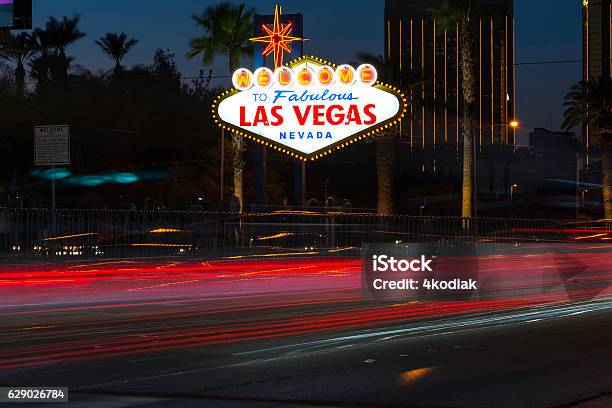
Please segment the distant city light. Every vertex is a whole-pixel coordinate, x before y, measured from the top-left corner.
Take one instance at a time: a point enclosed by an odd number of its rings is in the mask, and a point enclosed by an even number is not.
[[[520,124],[517,120],[513,120],[510,122],[510,126],[513,128],[515,128],[519,127],[519,123]]]

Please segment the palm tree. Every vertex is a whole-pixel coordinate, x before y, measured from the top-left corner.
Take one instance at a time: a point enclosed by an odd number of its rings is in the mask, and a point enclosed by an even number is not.
[[[67,57],[66,52],[67,48],[75,42],[87,35],[78,29],[80,21],[80,15],[76,15],[71,18],[63,17],[62,21],[52,17],[50,17],[46,25],[46,32],[50,40],[51,44],[57,51],[60,58],[63,62],[63,68],[60,73],[64,79],[67,78],[70,64],[70,59]]]
[[[58,75],[58,72],[63,71],[64,61],[60,59],[57,53],[48,53],[41,52],[38,56],[32,59],[29,64],[30,68],[30,76],[36,80],[38,87],[42,86],[48,82],[59,79],[61,75]]]
[[[108,33],[103,37],[101,37],[94,42],[99,46],[103,53],[112,59],[115,63],[114,72],[115,76],[119,76],[123,69],[121,63],[126,55],[134,46],[138,44],[139,40],[135,39],[128,39],[126,33],[122,32],[120,34]]]
[[[605,219],[612,219],[612,82],[606,77],[592,78],[587,81],[584,80],[573,86],[565,98],[565,104],[564,121],[562,126],[566,131],[582,124],[591,128],[594,142],[599,144],[601,149],[602,183],[602,190]]]
[[[32,31],[31,38],[36,46],[39,52],[43,55],[48,55],[51,49],[55,47],[54,41],[51,37],[50,33],[46,30],[40,28],[36,28]]]
[[[463,151],[462,213],[462,218],[467,219],[471,217],[473,212],[473,174],[474,164],[473,160],[474,152],[474,133],[476,129],[473,114],[475,98],[475,85],[473,39],[471,28],[472,5],[470,0],[443,0],[440,6],[432,11],[442,30],[452,31],[458,27],[461,57],[460,66],[462,74],[461,81],[463,100],[462,125]]]
[[[376,157],[377,179],[377,215],[389,215],[393,213],[394,205],[393,197],[394,193],[394,139],[398,130],[394,127],[388,130],[379,134],[376,138]],[[357,56],[359,63],[373,65],[379,74],[379,80],[386,82],[394,82],[395,78],[383,56],[364,53],[359,53]]]
[[[31,39],[35,47],[40,54],[30,62],[30,75],[35,78],[39,86],[53,78],[57,77],[56,73],[58,62],[56,53],[51,52],[55,45],[55,44],[48,31],[40,28],[35,28],[32,32]]]
[[[15,65],[15,87],[18,95],[23,95],[24,91],[26,74],[25,63],[33,57],[37,52],[36,46],[29,35],[25,33],[22,33],[18,35],[11,34],[9,35],[7,44],[0,50],[0,58],[7,60]]]
[[[394,177],[395,137],[399,132],[398,127],[392,127],[385,131],[380,133],[376,138],[376,157],[378,193],[377,198],[377,213],[380,215],[389,215],[393,213]],[[375,67],[379,76],[379,80],[392,84],[400,88],[407,94],[411,90],[423,84],[423,80],[420,73],[415,71],[409,72],[401,72],[390,64],[386,62],[382,55],[376,55],[365,53],[357,54],[358,62],[352,65],[365,64],[369,64]],[[425,101],[411,99],[409,103],[420,105]]]
[[[206,8],[202,15],[194,15],[192,19],[206,32],[202,37],[194,38],[190,43],[190,50],[186,55],[190,59],[202,54],[202,64],[211,64],[217,55],[226,55],[228,59],[229,75],[238,69],[241,58],[252,54],[253,47],[249,40],[253,34],[253,22],[254,10],[245,8],[245,4],[235,5],[229,2],[224,2]],[[244,204],[243,181],[244,160],[243,156],[245,148],[243,139],[233,134],[232,138],[233,150],[234,192],[240,203],[240,211],[243,211]]]

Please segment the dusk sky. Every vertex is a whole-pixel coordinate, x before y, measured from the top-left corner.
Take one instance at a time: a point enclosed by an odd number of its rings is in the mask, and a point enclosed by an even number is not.
[[[112,62],[104,56],[94,44],[94,40],[107,32],[124,32],[140,40],[140,44],[127,56],[126,65],[150,64],[156,48],[169,49],[176,54],[177,61],[184,76],[196,76],[202,67],[198,60],[188,61],[184,56],[191,38],[202,33],[191,20],[191,14],[201,12],[217,0],[52,0],[33,0],[34,26],[43,26],[48,16],[70,16],[77,13],[82,15],[82,29],[88,36],[69,49],[69,54],[76,58],[75,63],[93,71],[112,69]],[[301,12],[304,16],[305,34],[311,39],[306,45],[306,52],[337,62],[350,62],[359,51],[381,54],[383,50],[383,26],[384,0],[353,0],[347,3],[327,0],[285,0],[281,2],[285,13]],[[581,58],[581,0],[515,0],[517,50],[516,63],[556,60],[577,60]],[[517,108],[522,127],[520,142],[525,142],[526,132],[535,127],[560,127],[563,96],[572,84],[581,79],[581,63],[564,64],[517,66]],[[245,2],[261,13],[272,13],[276,0],[257,0]],[[220,58],[218,62],[206,70],[213,69],[214,75],[226,75],[227,60]]]

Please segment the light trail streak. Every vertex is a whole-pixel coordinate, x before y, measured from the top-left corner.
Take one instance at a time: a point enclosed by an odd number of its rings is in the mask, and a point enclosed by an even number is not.
[[[310,349],[317,346],[322,346],[346,342],[354,342],[373,339],[381,337],[392,337],[391,341],[400,341],[403,335],[407,335],[424,337],[434,335],[438,335],[446,330],[471,330],[477,327],[491,328],[498,325],[520,323],[535,319],[547,319],[568,317],[580,314],[599,312],[612,310],[612,302],[608,301],[600,303],[571,306],[552,305],[548,310],[545,306],[537,310],[523,310],[518,312],[501,315],[468,317],[460,319],[443,320],[423,325],[413,325],[405,328],[395,329],[383,329],[352,335],[333,337],[322,340],[311,341],[270,348],[264,348],[247,352],[237,353],[237,355],[248,355],[284,349]]]
[[[100,235],[97,233],[82,233],[80,234],[76,234],[63,236],[48,238],[43,238],[42,241],[50,241],[63,240],[67,239],[84,237],[91,236]]]
[[[25,299],[29,296],[40,298],[40,281],[58,279],[47,296],[64,298],[84,293],[86,299],[94,299],[81,304],[53,306],[53,297],[48,298],[51,303],[30,306],[0,305],[3,315],[3,324],[0,328],[0,370],[111,359],[129,355],[234,343],[255,344],[259,341],[286,338],[294,339],[325,333],[332,338],[358,340],[381,334],[384,341],[394,341],[408,333],[426,333],[430,326],[439,331],[470,327],[474,324],[498,324],[494,317],[477,317],[484,314],[513,312],[514,320],[507,318],[502,322],[554,318],[558,315],[534,315],[525,310],[540,305],[562,305],[573,313],[587,313],[582,309],[570,309],[567,305],[599,296],[612,280],[609,263],[602,252],[579,252],[564,254],[516,254],[483,256],[478,259],[480,275],[492,277],[495,284],[486,294],[491,299],[454,302],[364,302],[360,296],[360,259],[348,256],[229,260],[200,262],[179,261],[151,263],[144,262],[83,264],[76,268],[60,268],[56,266],[15,266],[0,272],[0,295],[10,295],[12,300]],[[474,257],[441,257],[440,264],[452,265],[458,271],[469,271]],[[575,275],[573,257],[588,265],[588,273]],[[366,337],[352,337],[341,334],[367,330]],[[135,296],[134,291],[150,293],[151,299]],[[416,332],[393,327],[414,325]],[[449,325],[440,326],[445,319],[460,319]],[[197,294],[198,295],[177,300],[176,295]],[[111,300],[111,296],[125,297],[125,300]],[[569,278],[561,278],[566,271]]]
[[[37,347],[25,350],[0,353],[0,369],[14,369],[60,361],[64,362],[81,361],[85,358],[94,360],[115,357],[122,355],[181,348],[249,341],[289,336],[319,333],[326,331],[359,327],[366,327],[370,324],[393,320],[411,318],[423,318],[429,316],[439,317],[470,312],[480,312],[505,309],[525,305],[517,302],[476,302],[472,303],[429,305],[419,308],[412,306],[400,309],[396,307],[367,310],[355,312],[292,318],[287,321],[282,320],[246,325],[222,325],[201,330],[188,330],[176,333],[161,332],[148,334],[145,339],[141,336],[129,336],[123,339],[103,341],[94,338],[89,342],[73,344],[71,349],[62,344],[52,348]]]

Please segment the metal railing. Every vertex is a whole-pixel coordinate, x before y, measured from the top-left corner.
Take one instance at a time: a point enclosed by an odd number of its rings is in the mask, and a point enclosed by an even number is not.
[[[285,211],[266,213],[235,214],[204,212],[95,210],[65,210],[0,208],[0,251],[3,258],[23,257],[123,257],[191,255],[207,256],[238,252],[253,253],[257,251],[360,247],[363,243],[384,242],[418,242],[448,240],[457,240],[487,242],[564,241],[575,239],[570,233],[579,223],[567,220],[476,218],[468,220],[457,217],[378,216],[374,214]],[[590,223],[579,228],[593,228]]]

